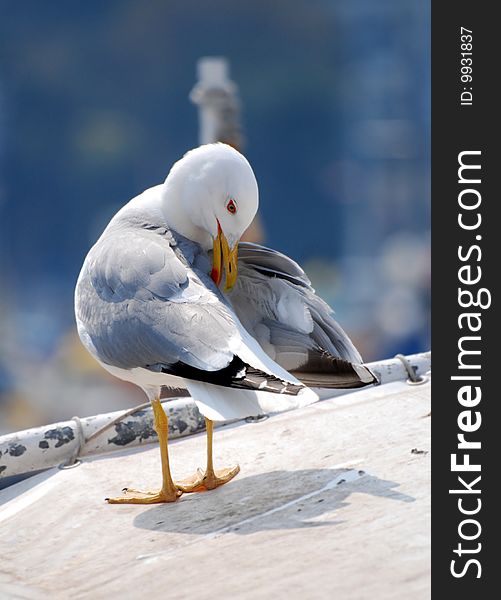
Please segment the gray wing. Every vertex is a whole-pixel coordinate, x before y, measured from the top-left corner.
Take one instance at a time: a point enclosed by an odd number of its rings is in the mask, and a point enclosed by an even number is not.
[[[239,275],[235,287],[228,295],[235,312],[245,327],[257,340],[270,357],[307,385],[323,387],[356,387],[376,382],[373,374],[365,367],[361,366],[362,358],[347,335],[334,318],[332,309],[316,295],[309,280],[300,266],[288,257],[278,252],[256,244],[239,243]]]
[[[107,232],[91,250],[84,264],[76,289],[76,314],[80,333],[85,345],[104,363],[126,369],[148,367],[157,370],[179,363],[198,369],[210,371],[226,367],[235,357],[229,347],[232,338],[238,334],[231,312],[223,303],[211,280],[197,265],[204,265],[204,257],[196,244],[178,239],[168,230],[152,231],[134,228],[121,228]]]

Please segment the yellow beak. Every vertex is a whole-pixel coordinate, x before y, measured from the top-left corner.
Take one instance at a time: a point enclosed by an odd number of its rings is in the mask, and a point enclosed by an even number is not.
[[[224,269],[226,275],[224,291],[228,291],[232,289],[236,282],[238,271],[237,260],[238,262],[238,244],[235,244],[234,248],[230,250],[228,242],[220,226],[218,226],[218,234],[213,243],[213,259],[211,277],[218,287],[221,283]]]

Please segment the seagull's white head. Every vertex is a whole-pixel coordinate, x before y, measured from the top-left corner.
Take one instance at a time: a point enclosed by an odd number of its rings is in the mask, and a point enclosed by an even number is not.
[[[213,247],[213,267],[211,275],[217,285],[221,284],[224,269],[226,273],[226,289],[231,289],[237,278],[237,258],[238,242],[251,223],[258,209],[258,187],[252,168],[244,156],[227,144],[218,143],[201,146],[189,152],[173,166],[164,184],[164,199],[163,208],[168,224],[179,233],[200,244],[207,250]]]

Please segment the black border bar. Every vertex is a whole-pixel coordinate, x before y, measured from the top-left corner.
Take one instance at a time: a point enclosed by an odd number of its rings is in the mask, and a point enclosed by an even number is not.
[[[498,417],[498,405],[501,401],[501,368],[500,327],[495,320],[499,299],[499,280],[501,276],[501,218],[496,217],[501,200],[501,153],[499,149],[499,102],[495,89],[499,87],[501,23],[494,16],[495,3],[476,1],[437,2],[432,3],[432,272],[433,342],[432,429],[433,451],[432,492],[432,591],[435,598],[474,599],[499,598],[498,579],[501,574],[501,552],[498,548],[499,513],[501,506],[498,459],[501,455],[501,423]]]

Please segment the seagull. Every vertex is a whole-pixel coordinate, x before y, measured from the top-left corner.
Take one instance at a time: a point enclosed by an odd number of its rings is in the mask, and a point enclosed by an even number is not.
[[[214,422],[236,419],[305,406],[319,399],[313,388],[355,388],[377,382],[327,304],[317,296],[302,268],[286,255],[263,246],[239,241],[258,209],[258,187],[253,170],[245,157],[227,144],[206,144],[190,151],[173,165],[164,183],[151,188],[131,200],[116,213],[85,259],[75,288],[75,315],[80,340],[93,357],[112,375],[140,386],[150,400],[161,453],[162,485],[159,491],[142,491],[126,488],[121,496],[106,499],[110,503],[146,504],[175,501],[184,493],[210,490],[228,482],[240,471],[238,466],[214,470],[212,447]],[[160,400],[163,387],[186,388],[205,418],[207,441],[207,468],[184,480],[175,482],[171,475],[168,450],[168,419]]]

